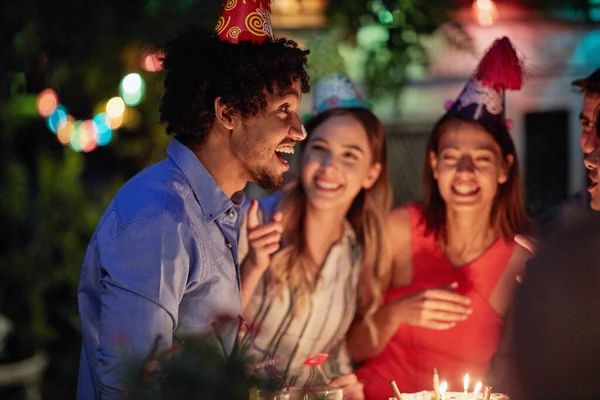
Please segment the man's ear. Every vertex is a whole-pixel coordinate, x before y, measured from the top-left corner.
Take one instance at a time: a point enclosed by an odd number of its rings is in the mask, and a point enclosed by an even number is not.
[[[229,107],[223,103],[221,98],[217,97],[214,102],[215,119],[215,123],[223,127],[224,129],[231,130],[234,128],[234,121],[233,114],[230,107]]]

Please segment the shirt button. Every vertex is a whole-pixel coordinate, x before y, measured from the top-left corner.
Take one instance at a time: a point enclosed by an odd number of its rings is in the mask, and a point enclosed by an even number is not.
[[[229,210],[228,215],[228,217],[233,218],[235,217],[235,212],[233,210]]]
[[[226,243],[227,247],[231,249],[233,247],[231,243],[229,242]]]

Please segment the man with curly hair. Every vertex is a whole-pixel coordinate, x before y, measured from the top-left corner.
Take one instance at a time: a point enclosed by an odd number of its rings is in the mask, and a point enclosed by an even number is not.
[[[241,313],[238,243],[242,190],[247,182],[254,182],[268,190],[283,186],[283,174],[290,168],[282,153],[292,153],[295,142],[304,139],[305,133],[297,112],[302,94],[310,90],[306,70],[306,53],[291,40],[271,38],[267,4],[259,2],[227,2],[215,33],[191,28],[166,45],[163,63],[166,72],[164,96],[160,108],[161,118],[174,138],[169,146],[166,159],[136,175],[118,192],[102,218],[90,242],[84,262],[78,294],[83,339],[77,399],[121,399],[125,390],[126,360],[143,361],[159,336],[159,350],[170,348],[178,337],[210,333],[214,320],[223,315],[235,316]],[[255,7],[250,10],[233,10],[240,15],[232,15],[232,6],[240,8]]]

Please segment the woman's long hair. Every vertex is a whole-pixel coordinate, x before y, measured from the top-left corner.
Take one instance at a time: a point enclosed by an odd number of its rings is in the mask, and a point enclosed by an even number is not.
[[[364,317],[367,322],[372,321],[372,316],[381,302],[380,272],[382,268],[391,262],[391,247],[388,239],[385,218],[391,207],[392,189],[388,168],[386,140],[383,125],[372,112],[364,108],[347,108],[329,110],[315,116],[305,125],[309,134],[325,121],[336,116],[351,116],[365,128],[372,153],[373,163],[381,162],[381,174],[370,189],[362,189],[355,198],[348,211],[346,217],[355,232],[357,240],[362,250],[362,255],[359,292],[359,301],[359,310],[363,310]],[[316,283],[311,271],[315,271],[314,260],[307,250],[304,223],[307,204],[307,198],[300,179],[296,179],[285,187],[279,207],[283,214],[283,249],[273,256],[270,268],[270,275],[276,291],[280,293],[285,288],[292,289],[295,299],[294,312],[298,313],[304,310],[310,295],[314,291]]]
[[[500,148],[503,161],[507,170],[507,181],[499,186],[490,212],[490,225],[496,234],[512,240],[516,234],[532,234],[533,226],[531,220],[526,213],[525,208],[515,146],[508,130],[487,126],[475,121],[463,119],[447,114],[436,123],[427,145],[423,178],[423,220],[426,225],[427,232],[433,234],[444,241],[446,237],[446,207],[435,179],[429,156],[432,152],[437,155],[439,150],[439,143],[449,123],[459,120],[480,126],[491,135]],[[514,160],[512,165],[506,165],[506,158],[510,154]]]

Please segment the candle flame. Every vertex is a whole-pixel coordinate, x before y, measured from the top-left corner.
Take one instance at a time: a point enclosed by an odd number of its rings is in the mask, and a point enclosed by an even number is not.
[[[446,381],[443,381],[440,385],[439,390],[441,395],[443,396],[447,390],[448,384]]]
[[[463,387],[465,392],[467,392],[469,387],[469,374],[467,373],[464,378],[464,385]]]
[[[474,389],[474,396],[477,396],[480,392],[482,387],[482,383],[481,381],[477,383]]]

